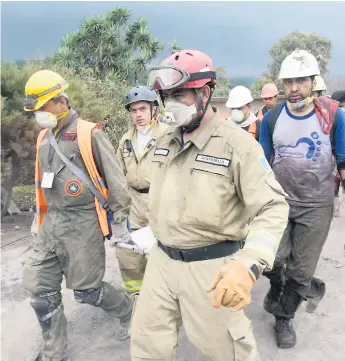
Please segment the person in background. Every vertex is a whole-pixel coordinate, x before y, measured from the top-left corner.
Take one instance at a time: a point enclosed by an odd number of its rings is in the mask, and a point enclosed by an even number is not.
[[[338,103],[339,101],[338,105],[341,110],[345,112],[345,90],[340,90],[335,92],[334,92],[331,97],[332,99],[337,101]]]
[[[145,86],[135,86],[129,92],[125,100],[125,107],[130,114],[133,124],[130,129],[126,132],[120,141],[117,153],[117,158],[120,165],[126,178],[132,202],[130,213],[130,226],[132,232],[148,225],[148,198],[150,186],[150,179],[154,149],[157,139],[163,135],[168,126],[158,121],[159,111],[159,105],[156,92]],[[118,247],[116,249],[124,289],[130,294],[138,293],[140,290],[146,266],[147,260],[146,256]]]
[[[228,100],[225,106],[231,110],[230,119],[239,126],[243,129],[247,131],[258,141],[260,132],[260,122],[257,118],[252,111],[251,104],[254,100],[252,96],[251,91],[247,88],[243,86],[237,86],[230,91]]]
[[[312,91],[312,96],[315,97],[319,97],[323,95],[324,95],[327,90],[326,84],[325,83],[323,79],[320,75],[316,75],[315,78],[315,84]]]
[[[261,108],[260,108],[258,113],[257,114],[257,119],[262,120],[266,113],[270,110],[274,108],[277,103],[277,97],[279,93],[279,91],[277,87],[274,83],[268,83],[263,86],[261,93],[261,97],[264,104],[265,105]]]

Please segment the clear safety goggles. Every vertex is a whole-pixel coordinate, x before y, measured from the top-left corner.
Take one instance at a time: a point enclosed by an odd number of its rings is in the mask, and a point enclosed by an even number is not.
[[[52,92],[62,88],[63,86],[67,84],[67,81],[63,81],[62,83],[58,84],[57,85],[38,94],[28,94],[25,99],[24,102],[24,107],[27,109],[35,109],[35,107],[39,99],[39,98]]]
[[[147,84],[151,89],[155,89],[168,90],[180,87],[191,81],[211,78],[212,79],[216,79],[216,73],[213,71],[207,71],[195,73],[189,73],[183,69],[177,67],[169,66],[158,66],[150,69],[148,76]]]

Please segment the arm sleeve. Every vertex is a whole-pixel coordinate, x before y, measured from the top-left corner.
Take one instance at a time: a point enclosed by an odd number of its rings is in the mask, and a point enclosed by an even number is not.
[[[105,183],[108,189],[108,202],[110,207],[113,212],[114,223],[118,224],[120,223],[129,216],[131,201],[128,190],[126,179],[117,159],[112,145],[106,136],[102,131],[95,129],[92,133],[92,150],[97,168]]]
[[[264,150],[264,153],[267,160],[270,161],[273,151],[272,138],[269,132],[268,121],[268,116],[269,112],[268,111],[261,122],[260,129],[259,142]]]
[[[118,159],[119,164],[123,171],[124,175],[128,174],[127,173],[126,166],[123,157],[123,148],[124,142],[122,138],[121,140],[118,147],[116,155],[117,161]]]
[[[275,258],[282,236],[287,224],[288,220],[289,207],[285,199],[284,191],[277,181],[260,145],[253,145],[245,154],[238,156],[234,171],[234,180],[239,196],[249,213],[252,219],[249,232],[246,238],[244,248],[234,254],[233,258],[241,262],[250,270],[251,266],[256,265],[261,273],[265,270],[272,269]]]
[[[336,160],[338,168],[342,170],[345,170],[345,112],[340,109],[337,110],[338,119],[337,126],[335,134],[335,146]]]

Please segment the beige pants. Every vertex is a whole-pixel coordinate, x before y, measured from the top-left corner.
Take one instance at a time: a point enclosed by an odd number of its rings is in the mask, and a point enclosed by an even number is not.
[[[132,323],[131,332],[131,361],[146,360],[174,361],[178,342],[179,327],[183,324],[189,340],[200,350],[213,361],[254,361],[258,359],[256,343],[252,331],[251,323],[242,311],[234,312],[227,308],[214,309],[211,304],[212,294],[207,294],[205,290],[216,273],[226,261],[226,258],[187,263],[170,259],[158,246],[154,246],[150,253],[143,284]]]
[[[123,288],[130,294],[140,292],[143,279],[147,262],[147,256],[136,253],[135,252],[117,247],[116,250],[121,276],[123,280]]]

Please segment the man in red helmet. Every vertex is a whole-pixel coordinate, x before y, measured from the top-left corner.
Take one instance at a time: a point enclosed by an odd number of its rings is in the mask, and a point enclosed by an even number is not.
[[[183,322],[188,339],[213,361],[257,361],[258,354],[250,322],[242,310],[250,301],[250,290],[262,271],[272,267],[279,242],[287,222],[288,208],[283,192],[266,160],[262,149],[252,136],[236,125],[221,118],[218,110],[209,106],[214,89],[216,76],[211,59],[204,53],[194,50],[185,50],[173,54],[159,66],[151,69],[148,78],[149,85],[159,91],[173,126],[158,140],[154,150],[152,181],[149,196],[149,222],[158,243],[152,248],[132,325],[131,356],[133,361],[150,360],[173,361],[178,343],[178,330]],[[247,223],[249,216],[253,219],[249,227]]]

